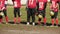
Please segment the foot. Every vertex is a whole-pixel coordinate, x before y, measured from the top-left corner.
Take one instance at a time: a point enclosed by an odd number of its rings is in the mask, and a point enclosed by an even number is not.
[[[34,21],[33,23],[33,27],[35,25]]]
[[[49,26],[52,27],[54,27],[54,25]]]
[[[27,22],[27,25],[29,25],[29,22]]]

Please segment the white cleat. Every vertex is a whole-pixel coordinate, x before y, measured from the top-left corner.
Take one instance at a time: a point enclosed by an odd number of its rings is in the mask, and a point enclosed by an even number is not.
[[[33,21],[33,26],[35,26],[35,23]]]
[[[29,22],[27,22],[27,25],[29,25]]]

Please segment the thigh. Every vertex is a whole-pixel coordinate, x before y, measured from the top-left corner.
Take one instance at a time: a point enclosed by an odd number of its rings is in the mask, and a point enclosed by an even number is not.
[[[36,11],[34,7],[31,11],[32,15],[35,15],[35,11]]]
[[[0,19],[4,17],[0,14]],[[2,11],[0,11],[1,14]]]
[[[20,8],[17,8],[17,12],[19,16],[20,13]]]
[[[54,15],[50,17],[53,18],[57,18],[57,16],[58,12],[54,12],[53,10],[54,14]]]
[[[42,11],[40,10],[39,9],[38,14],[41,14]]]
[[[18,8],[17,11],[19,18],[20,16],[20,8]]]
[[[43,18],[45,17],[45,11],[44,10],[40,10],[39,13],[40,14],[44,17]]]
[[[57,18],[58,12],[55,12],[54,15],[55,18]]]
[[[4,16],[7,16],[7,10],[5,9],[3,10]]]
[[[45,10],[41,10],[43,11],[41,12],[43,16],[44,19],[45,15]]]
[[[17,10],[18,9],[14,8],[14,17],[16,17]]]
[[[14,13],[17,13],[17,8],[14,8]]]
[[[31,14],[31,9],[29,8],[28,7],[27,14],[28,15],[30,16]]]

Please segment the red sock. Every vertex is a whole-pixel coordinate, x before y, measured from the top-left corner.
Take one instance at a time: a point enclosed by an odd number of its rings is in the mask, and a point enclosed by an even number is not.
[[[44,25],[46,25],[46,17],[42,20],[44,21]]]
[[[0,23],[2,23],[2,19],[0,19]]]
[[[7,24],[8,22],[8,16],[5,17]]]
[[[56,18],[56,24],[58,27],[58,18]]]
[[[54,27],[54,19],[52,19],[52,24]]]
[[[18,17],[18,23],[20,23],[20,17]]]
[[[16,25],[16,18],[14,18],[14,22]]]

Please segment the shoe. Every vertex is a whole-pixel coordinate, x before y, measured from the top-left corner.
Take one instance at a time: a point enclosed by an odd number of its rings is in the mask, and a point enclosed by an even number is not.
[[[29,25],[29,22],[27,22],[27,25]]]
[[[49,26],[52,27],[54,27],[54,25]]]
[[[33,26],[35,26],[35,23],[33,21]]]

